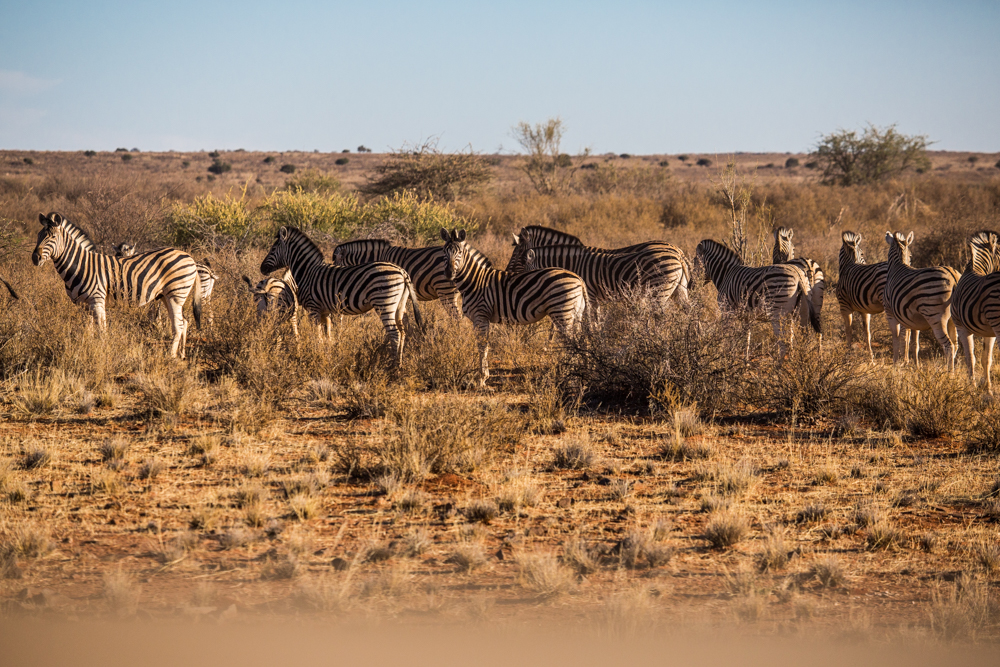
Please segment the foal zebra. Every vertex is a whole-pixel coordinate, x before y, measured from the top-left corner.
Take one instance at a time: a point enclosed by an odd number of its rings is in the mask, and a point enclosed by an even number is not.
[[[802,326],[812,325],[815,331],[820,332],[819,320],[810,297],[810,287],[805,274],[797,266],[782,264],[759,267],[747,267],[737,254],[723,244],[707,238],[699,243],[696,250],[696,260],[705,266],[706,280],[712,280],[718,291],[718,300],[721,307],[735,309],[764,307],[770,311],[773,330],[778,343],[780,356],[785,357],[787,346],[780,337],[780,320],[783,315],[789,315],[798,307]]]
[[[975,363],[974,336],[985,337],[985,350],[984,371],[988,393],[992,395],[991,373],[993,350],[996,338],[1000,331],[1000,233],[984,229],[972,235],[967,241],[971,251],[971,257],[952,294],[951,313],[957,328],[957,337],[963,348],[970,376],[975,384]]]
[[[885,311],[893,339],[893,361],[898,361],[900,357],[908,362],[908,352],[905,340],[901,340],[901,329],[914,331],[913,344],[915,362],[919,368],[919,331],[933,330],[935,336],[947,355],[949,371],[953,370],[956,351],[954,340],[956,326],[951,313],[951,302],[953,291],[960,277],[956,270],[949,266],[930,267],[917,269],[910,266],[911,256],[910,245],[913,240],[913,232],[904,237],[902,233],[886,232],[885,238],[888,245],[887,275],[884,296]]]
[[[338,266],[353,266],[373,262],[386,262],[394,264],[405,270],[409,275],[419,300],[426,301],[441,299],[449,313],[457,320],[462,320],[459,305],[459,293],[452,281],[445,277],[446,259],[442,253],[442,246],[433,246],[421,248],[410,248],[392,245],[388,240],[373,239],[344,242],[335,248],[332,262]]]
[[[299,335],[297,311],[299,303],[297,296],[297,287],[290,271],[287,268],[281,278],[265,278],[254,285],[248,276],[241,276],[249,288],[254,299],[259,318],[264,317],[267,313],[272,312],[276,314],[280,321],[290,320],[293,336],[297,339]]]
[[[446,274],[461,292],[463,314],[471,320],[478,333],[480,352],[480,386],[484,388],[489,374],[487,360],[489,345],[488,337],[491,323],[529,324],[549,316],[556,330],[568,337],[577,330],[587,306],[587,289],[582,279],[574,273],[562,269],[550,268],[515,274],[497,270],[488,265],[483,257],[466,244],[466,230],[454,230],[450,233],[443,228],[440,233],[445,242],[443,253],[447,259]]]
[[[795,258],[794,253],[794,247],[792,240],[795,231],[791,228],[779,227],[774,232],[775,241],[772,254],[772,264],[788,264],[796,266],[801,269],[806,276],[810,286],[813,309],[820,321],[826,286],[825,275],[819,264],[810,258]],[[822,334],[820,330],[820,339],[822,339]]]
[[[585,246],[579,238],[570,234],[542,226],[531,225],[522,228],[520,234],[513,235],[515,251],[507,266],[507,271],[520,270],[518,248],[523,248],[522,253],[531,248],[539,248],[547,246],[580,246],[592,253],[601,253],[611,255],[641,255],[658,264],[660,268],[656,273],[662,277],[656,284],[674,285],[666,296],[673,296],[682,303],[687,302],[688,296],[687,291],[691,275],[691,267],[686,255],[675,245],[662,241],[650,241],[615,249],[607,249]],[[563,264],[547,264],[547,266],[560,266],[568,269],[575,270]]]
[[[636,288],[649,288],[653,298],[663,306],[678,289],[685,277],[682,262],[675,254],[653,250],[631,254],[614,254],[594,251],[581,245],[558,245],[533,248],[523,241],[516,244],[506,270],[509,274],[518,274],[528,270],[548,268],[559,268],[574,272],[582,278],[587,288],[588,296],[597,301],[606,301],[623,295]]]
[[[295,227],[281,227],[276,234],[275,240],[260,267],[262,273],[267,274],[279,269],[288,268],[297,287],[299,304],[315,319],[322,319],[326,324],[328,337],[330,333],[329,316],[333,313],[359,315],[374,309],[379,316],[386,334],[393,346],[397,364],[401,362],[405,336],[402,323],[408,300],[412,299],[414,315],[419,326],[423,326],[414,289],[409,277],[404,270],[392,264],[379,262],[350,267],[338,267],[324,262],[322,252],[305,234]]]
[[[208,259],[206,259],[202,262],[196,264],[199,278],[201,285],[201,291],[202,307],[205,312],[207,320],[210,325],[214,323],[214,315],[211,308],[211,297],[218,277],[214,272]],[[137,252],[136,246],[124,242],[114,247],[115,256],[121,258],[126,258],[134,256]]]
[[[184,358],[187,328],[182,309],[189,294],[193,292],[194,316],[200,329],[201,291],[195,261],[188,254],[173,248],[166,248],[139,254],[128,258],[119,258],[97,252],[92,241],[82,230],[57,213],[38,216],[42,227],[31,259],[37,267],[51,258],[56,269],[65,282],[67,292],[73,303],[87,303],[100,330],[106,330],[106,298],[121,299],[142,306],[160,297],[166,306],[173,332],[171,356]]]
[[[871,360],[875,360],[871,344],[871,315],[884,312],[883,298],[888,266],[886,262],[867,265],[861,247],[862,235],[851,231],[844,231],[842,235],[842,244],[839,255],[839,275],[836,286],[836,294],[845,329],[848,348],[852,345],[852,327],[853,315],[856,311],[861,314]]]

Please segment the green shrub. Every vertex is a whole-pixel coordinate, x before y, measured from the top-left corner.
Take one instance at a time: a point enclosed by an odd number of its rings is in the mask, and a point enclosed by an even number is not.
[[[699,158],[696,163],[698,166],[709,167],[713,164],[711,160],[707,158]]]
[[[342,157],[335,160],[335,164],[339,166],[347,165],[350,161],[350,159],[346,157]]]
[[[131,160],[133,156],[129,153],[123,153],[121,156],[122,162],[126,162]]]
[[[297,167],[293,164],[284,164],[279,170],[280,172],[290,174],[295,173]]]
[[[220,175],[227,172],[231,171],[232,165],[228,163],[224,162],[219,159],[215,159],[212,164],[208,167],[208,171],[214,174]]]
[[[211,158],[216,159],[220,157],[220,152],[216,150],[212,151],[207,155]]]
[[[785,162],[785,168],[789,169],[794,168],[799,166],[800,162],[797,158],[793,157],[789,157]]]
[[[447,201],[472,193],[492,178],[492,172],[486,158],[472,152],[446,153],[437,150],[437,140],[432,139],[417,147],[406,146],[392,153],[385,162],[375,167],[374,174],[361,189],[363,193],[370,195],[385,195],[405,191],[412,192],[421,197]]]
[[[322,193],[334,193],[340,190],[341,184],[337,179],[324,172],[313,169],[301,170],[295,177],[285,181],[285,189],[291,191],[300,191]]]
[[[173,243],[183,245],[221,235],[244,241],[257,231],[259,226],[259,219],[256,211],[249,206],[245,188],[238,199],[230,192],[223,198],[218,198],[209,193],[201,197],[197,197],[189,204],[177,202],[167,215],[170,233]]]
[[[267,164],[271,164],[275,162],[276,160],[277,159],[273,156],[268,156],[264,158],[263,163]]]
[[[86,150],[85,152],[84,150],[84,155],[89,158],[89,157],[93,157],[97,155],[97,152],[93,150]]]

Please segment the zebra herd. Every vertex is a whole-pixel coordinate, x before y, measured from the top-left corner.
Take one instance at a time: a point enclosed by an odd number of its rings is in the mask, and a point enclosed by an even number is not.
[[[280,227],[259,270],[266,275],[282,269],[282,278],[267,277],[256,283],[243,275],[260,314],[272,312],[291,321],[293,334],[298,336],[297,311],[300,306],[331,335],[331,315],[358,315],[375,310],[399,364],[406,336],[402,321],[411,302],[418,327],[423,324],[417,302],[441,299],[452,318],[469,317],[479,336],[480,386],[489,378],[488,361],[490,324],[528,324],[550,317],[555,331],[567,338],[577,332],[591,304],[632,297],[639,288],[663,308],[671,299],[685,307],[695,271],[682,250],[662,240],[615,249],[587,247],[575,236],[544,227],[528,226],[513,236],[514,246],[507,267],[501,271],[468,243],[465,230],[441,230],[442,245],[419,248],[398,247],[385,240],[351,241],[338,245],[329,264],[314,241],[295,227]],[[873,314],[885,312],[893,342],[893,361],[908,360],[911,346],[918,366],[919,332],[931,330],[946,353],[951,371],[959,342],[974,380],[973,336],[986,338],[986,388],[991,392],[992,347],[1000,327],[1000,235],[990,231],[977,232],[967,241],[972,255],[963,275],[949,267],[910,267],[912,236],[887,231],[888,261],[866,265],[859,233],[842,232],[836,294],[850,347],[854,313],[861,315],[872,360],[870,320]],[[188,323],[181,308],[191,294],[197,326],[218,278],[207,261],[199,264],[186,252],[168,248],[139,253],[129,244],[118,245],[114,256],[100,253],[85,232],[57,213],[38,216],[42,226],[32,258],[36,267],[50,258],[74,303],[87,304],[100,330],[106,329],[105,301],[110,297],[143,306],[159,299],[166,307],[173,333],[170,355],[184,357]],[[774,231],[773,265],[750,267],[726,245],[707,238],[698,244],[694,263],[717,288],[719,305],[727,309],[762,308],[769,312],[782,359],[788,347],[781,337],[781,318],[797,311],[801,324],[819,334],[826,278],[820,264],[808,258],[795,258],[792,229],[780,227]]]

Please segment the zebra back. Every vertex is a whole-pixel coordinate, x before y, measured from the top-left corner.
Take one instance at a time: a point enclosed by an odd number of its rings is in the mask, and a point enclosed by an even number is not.
[[[550,268],[514,274],[492,268],[482,255],[465,243],[465,230],[459,230],[449,233],[442,228],[441,233],[446,242],[444,247],[449,275],[462,295],[464,313],[478,329],[488,329],[490,323],[530,324],[548,316],[560,331],[576,325],[586,307],[587,291],[582,279],[573,272],[556,268]]]
[[[821,331],[817,315],[808,299],[810,290],[805,274],[797,267],[786,263],[761,267],[747,267],[737,254],[723,244],[707,238],[699,243],[696,250],[696,260],[704,266],[707,280],[711,280],[717,288],[719,301],[733,308],[769,308],[776,311],[789,310],[790,302],[805,297],[809,305],[809,318],[814,330]]]
[[[580,245],[559,245],[531,248],[523,243],[516,246],[506,271],[516,273],[544,268],[561,268],[574,272],[582,278],[587,287],[588,295],[597,300],[607,300],[639,288],[650,288],[657,299],[668,299],[682,282],[686,283],[686,274],[683,254],[677,249],[652,249],[630,254],[616,254],[595,251]]]
[[[391,337],[395,335],[395,325],[391,323],[389,314],[394,318],[396,311],[411,288],[409,277],[404,270],[394,264],[378,262],[346,267],[335,266],[324,262],[322,252],[305,234],[295,227],[283,227],[278,230],[275,240],[260,267],[261,273],[268,274],[278,269],[287,268],[297,286],[299,305],[314,315],[336,312],[348,314],[361,314],[375,308],[379,310],[384,326]],[[414,313],[419,323],[419,316],[414,303]]]
[[[887,275],[884,296],[885,311],[907,329],[918,329],[926,327],[928,317],[938,312],[945,321],[950,317],[950,303],[953,291],[961,276],[954,268],[947,266],[916,268],[910,267],[913,232],[906,236],[899,232],[887,232],[885,237],[888,245]]]
[[[862,235],[851,231],[844,231],[842,235],[842,244],[838,259],[838,267],[839,275],[836,286],[836,295],[842,312],[858,312],[873,314],[884,311],[883,299],[888,267],[886,261],[870,265],[866,264],[861,244],[863,239]]]
[[[202,262],[196,263],[196,267],[201,285],[201,298],[202,304],[207,305],[210,301],[214,286],[218,278],[211,266],[210,262],[207,258]],[[125,242],[113,246],[115,256],[121,258],[127,258],[134,257],[137,253],[137,249],[135,245]]]
[[[1000,264],[997,257],[1000,248],[1000,234],[990,230],[982,230],[966,239],[970,249],[970,259],[952,294],[951,313],[955,320],[958,328],[970,334],[988,337],[995,337],[994,327],[1000,328]]]
[[[515,246],[525,243],[530,247],[538,247],[550,245],[576,245],[583,246],[594,252],[602,252],[612,254],[627,254],[637,252],[650,247],[659,246],[676,247],[664,241],[648,241],[624,247],[610,249],[591,246],[587,246],[576,236],[543,226],[531,225],[522,228],[520,234],[513,234]],[[509,264],[506,270],[511,270]]]

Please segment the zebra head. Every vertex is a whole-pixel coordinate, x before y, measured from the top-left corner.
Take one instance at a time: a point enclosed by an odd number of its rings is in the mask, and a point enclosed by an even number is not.
[[[705,274],[705,283],[710,281],[718,286],[721,281],[732,267],[744,265],[736,254],[722,243],[709,239],[705,239],[698,244],[696,250],[694,271],[703,266]]]
[[[323,263],[323,255],[319,248],[302,232],[297,227],[283,226],[277,231],[275,239],[268,253],[262,262],[260,269],[261,273],[268,274],[278,269],[289,268],[293,272]]]
[[[288,266],[288,250],[289,232],[287,227],[283,226],[277,231],[275,239],[268,253],[262,263],[260,269],[261,273],[268,274],[280,268],[284,268]]]
[[[449,233],[446,229],[442,228],[440,232],[441,236],[445,243],[443,250],[446,259],[445,276],[448,280],[452,280],[463,271],[470,255],[470,250],[466,242],[466,232],[464,229],[460,230],[453,230]]]
[[[137,251],[135,246],[124,242],[116,246],[114,246],[115,256],[121,258],[128,258],[134,256]]]
[[[274,278],[267,278],[260,280],[255,286],[248,276],[244,275],[241,277],[249,289],[254,302],[259,317],[262,317],[267,311],[271,309],[272,296],[267,289],[271,284],[281,282]]]
[[[784,263],[794,259],[794,249],[792,241],[794,230],[790,228],[778,227],[774,232],[773,262],[778,263]]]
[[[846,252],[848,258],[852,259],[856,264],[865,264],[865,259],[863,251],[861,247],[861,242],[863,238],[861,234],[850,231],[846,231],[842,233],[842,248],[841,253],[843,256]]]
[[[527,264],[527,256],[530,251],[533,254],[530,237],[522,233],[521,235],[512,234],[514,241],[512,254],[505,269],[506,272],[513,273],[521,273],[528,269]]]
[[[36,247],[32,254],[32,261],[35,266],[39,266],[49,258],[60,257],[65,249],[66,245],[64,230],[66,219],[58,213],[53,212],[46,216],[39,213],[39,221],[43,225],[38,235]]]
[[[888,245],[888,258],[889,262],[899,261],[906,266],[910,266],[911,260],[911,252],[910,247],[914,237],[912,230],[906,237],[900,232],[895,232],[887,231],[885,238]]]

